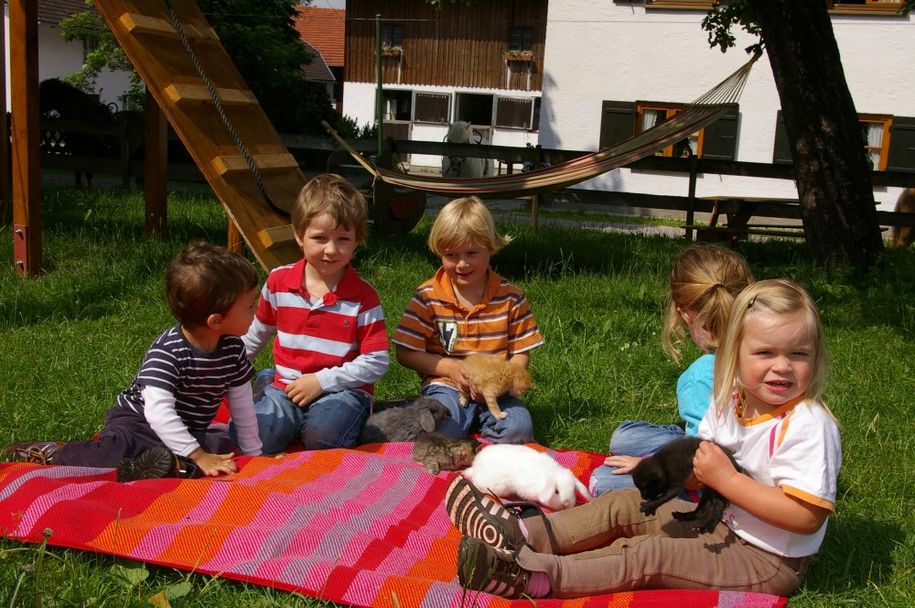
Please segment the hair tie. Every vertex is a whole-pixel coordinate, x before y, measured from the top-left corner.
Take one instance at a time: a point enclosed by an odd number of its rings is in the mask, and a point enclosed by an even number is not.
[[[715,289],[718,288],[726,289],[725,285],[724,285],[720,283],[714,283],[716,284],[712,285],[711,289]]]
[[[751,309],[754,306],[757,296],[753,296],[749,301],[747,305],[747,309]]]

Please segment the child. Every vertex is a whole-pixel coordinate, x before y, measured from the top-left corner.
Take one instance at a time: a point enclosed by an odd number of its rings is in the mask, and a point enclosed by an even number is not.
[[[483,438],[493,443],[525,443],[534,440],[530,413],[519,399],[506,395],[499,398],[499,404],[506,417],[498,420],[491,414],[479,392],[466,377],[462,360],[466,355],[477,352],[497,355],[527,367],[531,350],[542,344],[543,340],[524,293],[489,268],[490,257],[511,241],[498,233],[492,215],[478,197],[467,197],[452,200],[441,209],[432,227],[428,241],[430,249],[441,258],[442,264],[435,276],[418,287],[404,313],[394,336],[397,360],[404,366],[417,372],[422,380],[422,394],[439,400],[448,407],[451,417],[439,425],[438,430],[451,437],[462,437],[479,430]],[[461,392],[473,398],[465,408],[460,405]]]
[[[704,354],[694,361],[680,376],[677,383],[677,399],[679,415],[686,425],[674,424],[662,425],[641,421],[626,420],[620,423],[612,435],[609,447],[610,455],[602,466],[593,471],[588,485],[592,495],[596,496],[618,488],[633,487],[631,472],[642,458],[655,452],[668,442],[685,435],[696,436],[700,422],[712,399],[712,385],[715,351],[726,325],[731,306],[736,295],[754,279],[743,257],[733,251],[714,245],[698,244],[686,248],[676,259],[670,275],[667,308],[662,335],[663,348],[678,364],[681,359],[679,346],[686,331]]]
[[[276,370],[275,378],[255,404],[260,435],[265,453],[283,452],[293,440],[300,440],[308,450],[353,446],[370,411],[374,384],[389,367],[388,344],[381,303],[375,290],[358,276],[350,264],[355,249],[366,237],[368,212],[365,198],[339,175],[325,174],[314,177],[302,188],[291,214],[296,241],[303,249],[303,260],[272,270],[263,288],[255,319],[244,339],[249,359],[253,359],[274,335],[272,352]]]
[[[705,439],[693,460],[694,474],[701,483],[720,492],[731,503],[719,524],[709,534],[699,534],[671,514],[691,509],[693,504],[676,498],[661,506],[653,517],[640,513],[640,496],[636,488],[609,492],[582,506],[521,520],[458,476],[445,494],[449,515],[463,535],[458,554],[458,575],[464,586],[510,597],[575,597],[646,588],[713,588],[786,595],[799,588],[811,558],[822,544],[828,516],[833,513],[841,451],[837,423],[821,400],[825,376],[824,342],[819,317],[810,296],[799,286],[786,280],[768,280],[749,285],[735,301],[715,362],[714,407],[710,407],[700,423],[699,436]],[[745,472],[738,472],[722,449],[730,451]]]
[[[227,433],[208,428],[225,397],[238,429],[238,443],[243,453],[256,455],[261,453],[253,408],[251,382],[253,369],[246,357],[242,339],[254,316],[259,278],[255,269],[246,259],[221,247],[201,242],[189,246],[174,259],[166,272],[165,287],[168,306],[178,323],[161,334],[151,345],[131,386],[120,393],[113,408],[107,412],[104,425],[96,440],[72,442],[21,442],[5,447],[2,452],[17,459],[42,464],[106,467],[118,467],[117,481],[162,477],[214,476],[237,471]]]

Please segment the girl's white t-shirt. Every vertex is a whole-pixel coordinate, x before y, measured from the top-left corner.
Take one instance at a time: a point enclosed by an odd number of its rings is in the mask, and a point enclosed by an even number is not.
[[[752,418],[739,418],[736,403],[731,403],[726,412],[720,413],[714,404],[708,408],[699,428],[699,437],[713,441],[733,454],[740,467],[756,481],[779,488],[796,499],[834,511],[835,505],[837,475],[841,464],[841,446],[838,426],[826,408],[814,401],[801,401],[794,404],[789,403],[765,415]],[[813,534],[795,533],[766,523],[737,506],[729,505],[722,520],[739,536],[754,545],[776,554],[788,557],[808,556],[817,553],[825,534],[826,522]]]

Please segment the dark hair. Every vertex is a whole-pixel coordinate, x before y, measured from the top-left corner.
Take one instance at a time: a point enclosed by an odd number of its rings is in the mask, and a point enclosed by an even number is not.
[[[364,242],[367,230],[368,212],[366,199],[355,187],[339,175],[327,173],[315,176],[303,187],[296,200],[291,215],[294,232],[301,238],[313,218],[322,213],[328,213],[338,225],[354,231],[357,244]]]
[[[220,246],[201,241],[190,245],[177,255],[168,267],[165,278],[166,301],[172,314],[183,326],[194,327],[205,325],[210,314],[225,314],[242,294],[258,286],[259,276],[253,265],[244,257]]]

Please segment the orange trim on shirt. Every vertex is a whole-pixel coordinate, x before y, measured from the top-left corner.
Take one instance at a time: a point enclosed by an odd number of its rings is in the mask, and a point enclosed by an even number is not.
[[[835,513],[835,507],[834,503],[790,486],[781,485],[780,487],[783,492],[788,495],[798,499],[804,502],[827,510],[832,513]]]
[[[789,413],[796,405],[805,400],[805,396],[803,395],[791,400],[769,412],[761,415],[750,418],[742,418],[739,413],[742,409],[739,400],[735,403],[735,412],[738,423],[742,426],[751,426],[763,423],[780,417]]]

